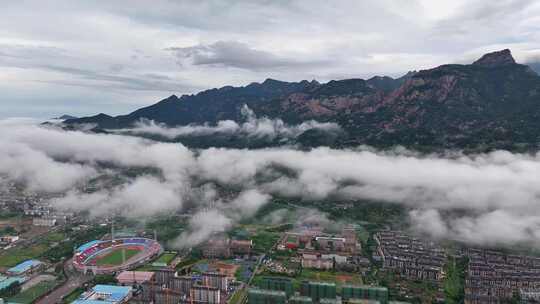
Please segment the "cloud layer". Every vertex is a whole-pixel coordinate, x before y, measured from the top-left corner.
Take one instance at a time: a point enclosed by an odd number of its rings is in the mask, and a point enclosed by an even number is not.
[[[223,231],[238,221],[250,217],[274,195],[312,200],[371,200],[403,205],[409,208],[411,223],[416,230],[434,237],[452,239],[475,244],[510,244],[526,242],[536,244],[540,242],[540,155],[513,154],[503,151],[474,155],[464,155],[458,152],[449,152],[443,155],[425,155],[406,150],[378,151],[363,147],[357,149],[337,150],[324,148],[302,151],[286,148],[250,150],[213,148],[194,151],[176,143],[164,143],[121,135],[90,134],[77,131],[64,131],[54,127],[42,127],[20,120],[0,121],[0,175],[3,181],[19,181],[33,191],[57,192],[63,194],[52,203],[59,208],[75,210],[88,210],[94,217],[115,213],[131,217],[141,217],[190,209],[195,214],[189,233],[183,236],[183,244],[194,244],[216,231]],[[123,176],[118,182],[89,193],[83,189],[88,181],[116,175]],[[198,224],[216,218],[215,222],[202,232]],[[218,188],[235,189],[230,195],[222,196]],[[128,169],[137,169],[140,173],[124,176],[122,172]]]
[[[308,130],[316,129],[334,133],[339,133],[343,131],[337,123],[323,123],[312,120],[306,121],[298,125],[289,125],[280,119],[272,119],[265,117],[258,118],[250,108],[244,105],[240,112],[246,121],[240,124],[232,120],[224,120],[220,121],[215,125],[191,125],[174,127],[158,124],[153,121],[141,121],[135,124],[134,128],[115,130],[108,130],[111,132],[123,134],[148,135],[156,135],[166,139],[176,139],[184,137],[197,136],[219,135],[219,134],[240,136],[248,138],[263,139],[270,141],[277,139],[287,140],[296,138],[304,132]]]

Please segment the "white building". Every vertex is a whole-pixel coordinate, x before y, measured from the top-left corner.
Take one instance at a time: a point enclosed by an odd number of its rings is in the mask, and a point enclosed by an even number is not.
[[[40,217],[36,218],[33,218],[33,225],[36,226],[54,227],[57,223],[57,219],[52,217]]]

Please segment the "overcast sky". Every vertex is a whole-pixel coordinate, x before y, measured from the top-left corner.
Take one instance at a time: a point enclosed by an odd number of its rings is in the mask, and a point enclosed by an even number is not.
[[[173,94],[194,93],[204,89],[228,85],[242,85],[270,78],[292,81],[316,79],[320,81],[356,77],[366,78],[376,75],[398,76],[409,70],[427,68],[446,63],[461,63],[470,62],[485,52],[509,47],[519,62],[535,61],[540,55],[540,2],[526,0],[446,1],[420,0],[328,1],[324,0],[286,1],[118,1],[37,1],[2,1],[0,15],[0,117],[25,116],[45,118],[62,114],[85,115],[98,113],[123,114]]]

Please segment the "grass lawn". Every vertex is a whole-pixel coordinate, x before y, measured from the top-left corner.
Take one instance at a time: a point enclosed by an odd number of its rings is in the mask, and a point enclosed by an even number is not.
[[[3,210],[1,211],[0,212],[0,220],[17,220],[21,218],[22,216],[16,212],[5,211]]]
[[[175,257],[176,255],[176,253],[169,252],[165,252],[167,253],[163,253],[157,260],[153,261],[159,263],[164,263],[168,265]]]
[[[259,231],[254,235],[253,234],[252,238],[254,246],[254,251],[259,252],[263,252],[265,253],[269,251],[272,247],[279,239],[281,234],[277,233],[264,231]]]
[[[12,303],[28,304],[33,303],[35,299],[39,298],[42,295],[46,293],[50,290],[56,285],[56,281],[47,281],[45,282],[41,282],[34,286],[18,294],[13,297],[9,298],[7,302],[9,303],[14,302]]]
[[[140,250],[133,249],[129,249],[121,248],[123,249],[113,251],[102,257],[97,260],[96,263],[98,266],[107,265],[119,265],[123,263],[123,253],[121,252],[125,251],[125,259],[126,261],[140,252]]]
[[[141,266],[140,266],[134,269],[134,271],[156,271],[163,268],[163,267],[152,266],[151,264],[146,264]]]
[[[62,299],[62,302],[65,303],[71,303],[78,299],[80,296],[85,290],[82,288],[77,288]]]
[[[63,240],[67,237],[66,236],[64,233],[58,232],[54,232],[47,234],[45,238],[46,240],[47,241],[54,242],[58,242]]]
[[[174,259],[177,254],[176,252],[166,252],[163,254],[157,259],[151,263],[146,264],[138,267],[134,270],[139,271],[155,271],[160,269],[163,267],[156,266],[152,266],[152,263],[166,263],[167,265]]]
[[[42,237],[38,243],[33,245],[29,247],[18,247],[10,249],[0,254],[0,267],[10,267],[14,266],[19,263],[29,259],[33,259],[38,258],[50,249],[50,244],[54,242],[59,242],[65,239],[66,235],[61,232],[51,232]]]
[[[301,282],[305,280],[312,281],[319,281],[333,283],[337,284],[338,292],[340,292],[342,286],[346,284],[361,285],[363,284],[363,281],[359,274],[355,273],[336,272],[328,271],[320,271],[308,269],[303,269],[300,274],[295,277],[288,277],[288,276],[270,273],[264,273],[256,274],[252,282],[251,286],[258,286],[263,278],[264,277],[281,277],[288,278],[292,280],[293,288],[296,292],[300,290]]]
[[[13,248],[6,251],[0,254],[0,267],[12,267],[24,261],[29,259],[33,259],[38,257],[48,250],[48,247],[44,244],[38,244],[40,245],[35,245],[28,248]]]
[[[296,278],[299,280],[308,280],[317,281],[332,282],[338,284],[336,285],[341,285],[346,283],[353,284],[362,284],[362,280],[360,275],[356,273],[335,272],[331,271],[319,271],[308,269],[302,269],[301,274]]]

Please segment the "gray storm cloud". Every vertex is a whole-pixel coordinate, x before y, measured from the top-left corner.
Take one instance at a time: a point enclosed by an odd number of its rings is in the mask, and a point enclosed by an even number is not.
[[[424,155],[405,150],[379,151],[364,147],[340,150],[321,148],[303,151],[286,148],[250,150],[213,148],[193,151],[177,143],[164,143],[128,136],[85,133],[10,121],[0,123],[0,181],[19,181],[32,190],[65,193],[52,202],[58,208],[89,211],[96,216],[114,213],[136,217],[183,210],[188,202],[195,212],[188,234],[184,235],[181,244],[196,244],[213,233],[225,230],[239,220],[251,216],[274,195],[312,200],[323,200],[336,197],[353,200],[369,199],[404,205],[411,210],[410,217],[413,228],[434,237],[451,239],[478,244],[507,244],[538,241],[540,237],[540,155],[516,154],[500,151],[485,154],[465,155],[458,152]],[[104,172],[117,172],[129,168],[140,168],[145,173],[127,178],[117,185],[89,193],[82,192],[80,185]],[[218,196],[217,186],[239,190],[235,197],[223,198]],[[213,222],[204,232],[198,225],[206,220]],[[452,210],[466,211],[450,217]]]
[[[298,58],[279,56],[267,51],[255,49],[248,44],[236,41],[218,41],[206,45],[202,44],[186,47],[174,47],[168,48],[165,50],[173,52],[176,56],[181,66],[185,66],[187,61],[194,65],[230,67],[256,71],[262,70],[266,71],[286,67],[294,67],[298,68],[302,66],[312,68],[315,66],[326,65],[330,63],[330,59],[320,60],[315,59],[307,60]]]
[[[286,124],[282,119],[272,119],[265,117],[258,118],[252,110],[245,104],[240,112],[246,121],[240,124],[232,120],[224,120],[220,121],[215,125],[190,125],[174,127],[169,127],[150,121],[139,121],[133,128],[109,131],[122,134],[157,135],[167,139],[173,139],[184,136],[201,136],[219,134],[237,135],[256,138],[264,138],[271,140],[278,138],[295,138],[307,130],[315,129],[324,130],[330,132],[342,132],[341,127],[335,123],[323,123],[312,120],[307,121],[297,125],[292,125]]]

